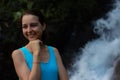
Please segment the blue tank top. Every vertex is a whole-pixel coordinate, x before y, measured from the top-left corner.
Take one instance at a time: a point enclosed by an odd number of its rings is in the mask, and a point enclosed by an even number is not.
[[[39,80],[58,80],[58,68],[56,60],[56,58],[53,48],[54,47],[48,46],[47,45],[49,53],[50,57],[49,56],[49,61],[45,63],[44,62],[40,62],[41,75],[41,79]],[[33,60],[33,56],[31,52],[25,47],[23,47],[19,49],[22,51],[22,52],[26,61],[27,65],[31,72]]]

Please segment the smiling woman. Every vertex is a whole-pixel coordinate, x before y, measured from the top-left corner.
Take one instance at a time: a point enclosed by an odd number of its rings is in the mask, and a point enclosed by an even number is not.
[[[39,21],[38,17],[33,15],[24,15],[24,17],[22,19],[22,28],[23,34],[27,39],[31,41],[31,40],[40,39],[41,39],[42,32],[44,31],[46,26],[44,22],[42,25]]]
[[[28,41],[29,41],[27,45],[23,46],[23,47],[13,51],[12,56],[13,61],[14,63],[15,69],[20,80],[59,80],[60,77],[60,80],[68,80],[68,76],[58,51],[57,48],[44,44],[43,39],[43,32],[44,32],[46,28],[46,24],[44,18],[44,16],[40,13],[42,12],[31,10],[31,11],[27,11],[23,14],[21,18],[22,26],[22,30],[23,34]]]

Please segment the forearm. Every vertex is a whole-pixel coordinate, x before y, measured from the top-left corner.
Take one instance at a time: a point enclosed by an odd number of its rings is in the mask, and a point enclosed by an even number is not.
[[[114,80],[120,80],[120,59],[117,61],[116,61],[114,70],[113,79]]]
[[[29,76],[29,80],[40,80],[40,60],[38,56],[33,56],[33,61],[32,68],[31,72]]]
[[[59,71],[60,80],[69,80],[69,78],[65,69],[63,69],[61,73]]]

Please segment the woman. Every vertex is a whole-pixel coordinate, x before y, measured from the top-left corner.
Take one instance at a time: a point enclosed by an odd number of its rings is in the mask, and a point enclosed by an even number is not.
[[[23,34],[25,37],[29,42],[28,44],[21,48],[13,51],[12,56],[12,57],[14,64],[16,72],[20,80],[68,80],[67,72],[66,71],[61,59],[60,55],[58,51],[55,47],[45,45],[43,41],[43,32],[44,32],[46,28],[46,24],[43,15],[42,16],[41,12],[34,11],[30,10],[32,11],[27,11],[22,15],[21,20],[22,26],[22,30]]]

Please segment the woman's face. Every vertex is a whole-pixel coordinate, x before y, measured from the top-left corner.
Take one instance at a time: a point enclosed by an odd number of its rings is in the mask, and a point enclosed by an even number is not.
[[[23,16],[22,19],[22,28],[23,34],[25,37],[26,38],[30,41],[38,39],[41,39],[42,33],[43,32],[45,28],[45,24],[41,25],[41,24],[38,17],[34,15],[28,14],[27,14]]]

